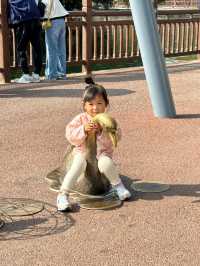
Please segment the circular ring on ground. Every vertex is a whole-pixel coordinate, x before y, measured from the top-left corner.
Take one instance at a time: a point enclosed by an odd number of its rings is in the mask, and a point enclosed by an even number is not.
[[[72,200],[73,201],[79,204],[80,208],[88,209],[93,210],[102,210],[115,208],[121,206],[122,202],[119,198],[115,192],[110,192],[110,191],[104,194],[98,195],[94,195],[79,193],[81,192],[71,190],[70,196]]]
[[[167,184],[165,184],[158,182],[160,181],[139,181],[131,184],[131,188],[136,191],[140,192],[151,193],[157,193],[166,191],[171,187]]]
[[[117,198],[113,198],[109,199],[98,199],[92,200],[94,199],[88,199],[80,200],[79,203],[80,207],[86,209],[95,210],[99,210],[112,209],[121,206],[122,202],[122,201]]]
[[[7,199],[0,199],[0,213],[3,213],[4,215],[11,216],[26,216],[35,214],[40,212],[44,209],[44,205],[42,202],[30,199],[14,198],[11,198]]]

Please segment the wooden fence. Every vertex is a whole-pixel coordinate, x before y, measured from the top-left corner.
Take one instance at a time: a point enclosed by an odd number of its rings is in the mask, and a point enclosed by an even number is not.
[[[83,6],[82,11],[75,12],[71,12],[69,17],[66,19],[67,37],[67,65],[82,65],[82,71],[86,73],[90,73],[94,64],[99,63],[132,62],[140,56],[135,30],[130,11],[98,11],[92,10],[91,0],[83,0]],[[200,14],[198,10],[160,10],[158,13],[158,27],[161,39],[162,46],[165,56],[176,56],[194,54],[200,53]],[[10,77],[9,73],[11,69],[19,68],[17,61],[17,57],[14,32],[8,29],[4,12],[5,4],[5,0],[0,0],[0,78],[2,82],[10,82]],[[29,64],[32,65],[32,52],[30,46],[29,53]]]
[[[165,3],[164,1],[163,5],[177,7],[199,7],[200,3],[200,1],[198,0],[165,0]]]

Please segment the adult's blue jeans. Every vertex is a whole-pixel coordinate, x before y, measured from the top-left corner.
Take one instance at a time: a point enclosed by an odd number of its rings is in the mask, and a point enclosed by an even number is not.
[[[65,22],[64,18],[59,18],[51,20],[52,24],[52,27],[46,30],[45,31],[46,54],[46,64],[45,75],[47,79],[56,79],[60,77],[62,77],[66,75],[66,33]]]

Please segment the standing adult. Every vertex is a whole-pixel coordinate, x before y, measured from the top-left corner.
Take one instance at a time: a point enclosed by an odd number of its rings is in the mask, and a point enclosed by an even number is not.
[[[21,83],[40,82],[40,75],[42,66],[41,39],[41,25],[40,20],[41,16],[40,11],[38,7],[38,0],[8,0],[8,16],[9,24],[14,27],[16,39],[17,51],[20,65],[23,73],[21,77],[15,81]],[[33,50],[34,71],[31,76],[30,74],[27,59],[27,47],[29,42],[32,44]]]
[[[65,18],[69,13],[63,6],[59,0],[41,0],[46,6],[44,20],[47,19],[51,21],[51,27],[45,29],[45,33],[46,55],[46,66],[45,73],[46,79],[51,80],[66,80],[66,31]]]

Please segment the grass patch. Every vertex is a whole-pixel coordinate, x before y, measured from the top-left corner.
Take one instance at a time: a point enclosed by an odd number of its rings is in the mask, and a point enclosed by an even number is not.
[[[105,64],[94,64],[92,67],[92,69],[93,71],[104,70],[114,69],[121,68],[133,67],[142,66],[142,62],[141,59],[137,59],[132,62],[123,62],[119,63]],[[75,73],[81,73],[82,71],[82,66],[80,65],[76,66],[67,66],[67,72],[68,74]],[[22,74],[22,72],[19,68],[18,70],[12,70],[11,73],[11,79],[19,78]],[[44,67],[42,70],[42,76],[44,76]]]
[[[190,61],[197,60],[198,59],[196,54],[192,55],[189,55],[176,57],[172,57],[176,60],[185,61]]]
[[[142,66],[142,61],[141,59],[137,59],[132,62],[124,62],[120,63],[104,64],[97,64],[93,65],[92,70],[96,71],[101,70],[117,69],[120,68],[135,67]]]

